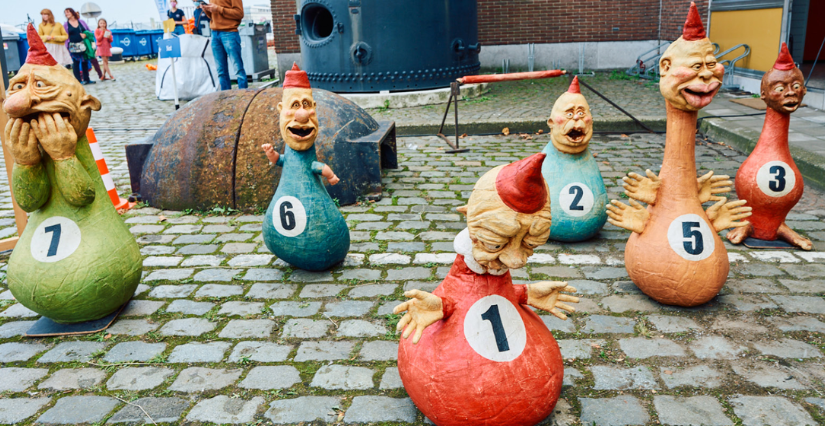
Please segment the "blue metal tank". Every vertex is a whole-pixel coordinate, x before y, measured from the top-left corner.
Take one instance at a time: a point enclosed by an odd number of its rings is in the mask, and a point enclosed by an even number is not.
[[[459,76],[477,74],[480,67],[478,34],[477,5],[475,0],[299,0],[298,12],[295,16],[296,30],[300,37],[303,69],[307,71],[312,87],[337,92],[364,92],[418,90],[446,87]]]

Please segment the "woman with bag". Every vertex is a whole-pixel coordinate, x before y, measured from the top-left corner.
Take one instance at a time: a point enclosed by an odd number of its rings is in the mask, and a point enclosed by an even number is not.
[[[73,71],[76,65],[74,65],[76,59],[80,62],[86,62],[83,66],[81,72],[87,74],[85,79],[90,81],[83,84],[95,84],[90,79],[88,75],[89,68],[88,63],[90,62],[95,69],[100,79],[103,75],[97,60],[92,53],[90,60],[82,57],[86,49],[84,42],[86,35],[81,33],[88,31],[91,32],[89,27],[80,17],[79,13],[72,8],[67,8],[63,11],[68,21],[64,24],[64,28],[69,37],[66,42],[66,46],[69,51],[73,61]],[[75,74],[79,81],[83,82],[77,73]],[[74,52],[72,47],[72,43],[79,43],[74,45]],[[71,40],[74,32],[75,40]]]
[[[96,53],[102,58],[103,64],[102,68],[104,74],[102,80],[115,80],[109,67],[108,60],[111,55],[111,45],[113,38],[111,31],[108,28],[108,22],[102,18],[98,22],[98,27],[95,31],[94,35],[97,41],[98,52]],[[105,77],[108,72],[109,78]]]
[[[45,45],[47,50],[51,55],[59,64],[64,66],[72,64],[72,60],[64,43],[69,38],[62,24],[56,24],[53,12],[49,9],[43,9],[41,12],[42,22],[38,27],[38,32]]]

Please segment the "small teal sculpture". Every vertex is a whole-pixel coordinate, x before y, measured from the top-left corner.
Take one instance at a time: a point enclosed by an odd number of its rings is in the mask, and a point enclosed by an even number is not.
[[[271,162],[283,168],[279,185],[267,210],[263,224],[263,240],[269,250],[284,261],[298,268],[311,271],[327,270],[345,259],[350,243],[349,231],[345,220],[329,195],[321,179],[327,179],[331,185],[337,184],[339,179],[328,166],[317,161],[314,142],[318,132],[318,123],[313,96],[306,72],[302,71],[294,64],[292,70],[286,72],[282,101],[277,106],[280,113],[280,131],[285,143],[285,154],[279,155],[269,143],[261,146]]]
[[[549,239],[564,242],[575,242],[587,240],[595,236],[604,225],[607,219],[606,209],[607,195],[603,180],[597,164],[588,147],[593,133],[593,121],[588,103],[580,91],[577,77],[574,78],[567,92],[561,95],[554,105],[548,123],[551,130],[551,140],[542,152],[547,155],[542,167],[542,173],[549,187],[552,221]]]

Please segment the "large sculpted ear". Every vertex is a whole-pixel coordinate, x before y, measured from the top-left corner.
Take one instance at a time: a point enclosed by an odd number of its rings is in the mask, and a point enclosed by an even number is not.
[[[98,111],[101,109],[101,105],[100,101],[96,98],[90,95],[86,94],[83,99],[81,103],[81,107],[90,109],[94,111]]]
[[[457,211],[465,215],[466,217],[468,210],[468,206],[464,205],[466,206],[463,206],[456,208]]]
[[[283,106],[283,102],[279,102],[277,105],[277,109],[279,113],[282,111]]]
[[[671,63],[670,59],[666,58],[662,58],[659,63],[660,73],[661,74],[668,72],[670,68],[671,64]]]

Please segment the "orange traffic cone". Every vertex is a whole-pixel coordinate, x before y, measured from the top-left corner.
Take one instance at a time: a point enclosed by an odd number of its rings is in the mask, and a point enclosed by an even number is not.
[[[134,206],[137,203],[131,203],[127,200],[119,197],[116,188],[100,148],[93,129],[89,127],[86,132],[87,139],[97,165],[106,190],[116,210],[127,210]]]

